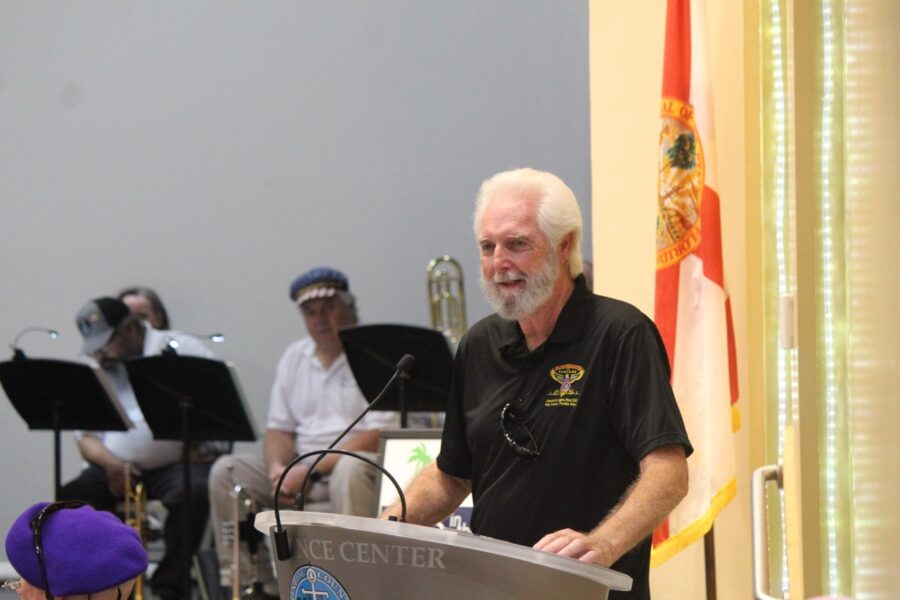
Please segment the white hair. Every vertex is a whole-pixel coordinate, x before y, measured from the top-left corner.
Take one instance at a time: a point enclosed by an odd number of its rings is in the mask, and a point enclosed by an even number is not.
[[[583,236],[583,227],[581,214],[574,192],[558,177],[550,173],[528,168],[523,168],[497,173],[482,183],[476,202],[474,214],[474,232],[477,239],[480,234],[483,215],[489,203],[500,193],[513,193],[536,201],[538,226],[552,248],[556,249],[564,237],[570,233],[574,233],[573,243],[568,264],[570,276],[575,277],[583,272],[581,245]]]

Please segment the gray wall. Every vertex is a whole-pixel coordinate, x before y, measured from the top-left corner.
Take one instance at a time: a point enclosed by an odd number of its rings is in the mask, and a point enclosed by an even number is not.
[[[63,336],[55,342],[32,334],[21,343],[29,355],[74,358],[80,341],[72,317],[83,302],[137,282],[157,288],[168,305],[175,328],[199,332],[224,331],[229,339],[213,350],[236,363],[260,431],[276,361],[287,343],[304,333],[299,316],[287,299],[287,285],[298,272],[323,263],[344,268],[359,299],[363,321],[428,325],[424,271],[429,258],[448,253],[465,265],[470,323],[490,312],[477,285],[477,254],[471,231],[471,205],[481,179],[501,169],[528,165],[555,171],[575,189],[590,224],[587,2],[462,1],[433,3],[415,1],[179,2],[3,1],[0,7],[0,340],[9,341],[26,325],[57,327]],[[0,486],[0,532],[29,503],[51,496],[51,434],[28,431],[5,397],[0,402],[0,447],[4,485]],[[78,473],[77,452],[69,434],[64,439],[64,479]]]

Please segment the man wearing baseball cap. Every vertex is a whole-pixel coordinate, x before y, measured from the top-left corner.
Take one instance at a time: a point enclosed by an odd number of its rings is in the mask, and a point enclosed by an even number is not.
[[[191,464],[191,548],[184,548],[181,526],[184,494],[180,442],[155,440],[135,398],[123,361],[144,356],[158,355],[168,348],[176,347],[179,354],[212,358],[212,353],[195,338],[178,332],[153,329],[136,315],[120,300],[102,296],[86,303],[77,314],[76,323],[83,338],[82,352],[97,361],[102,367],[126,413],[134,424],[134,428],[121,432],[80,432],[76,434],[79,450],[88,467],[61,489],[60,500],[86,500],[97,509],[112,510],[124,495],[126,471],[134,481],[142,480],[149,498],[161,500],[169,512],[163,529],[165,552],[149,583],[156,597],[165,599],[186,598],[190,593],[183,590],[182,566],[185,552],[192,553],[200,543],[209,509],[207,486],[210,464],[209,459]]]
[[[271,395],[262,455],[237,455],[221,457],[215,464],[210,477],[212,516],[223,583],[230,586],[230,548],[221,540],[219,523],[229,519],[229,494],[237,483],[250,493],[259,508],[272,506],[274,487],[286,466],[295,456],[326,448],[368,405],[353,378],[338,333],[341,328],[356,324],[358,320],[354,296],[350,293],[348,278],[341,272],[329,267],[319,267],[303,273],[290,284],[289,298],[299,308],[309,336],[289,345],[279,362]],[[329,501],[334,512],[364,516],[374,516],[376,472],[363,461],[331,454],[325,456],[310,475],[313,484],[305,496],[312,502]],[[396,414],[374,411],[367,415],[340,444],[341,449],[366,454],[372,458],[377,450],[380,428],[397,426]],[[314,458],[291,469],[281,488],[281,503],[291,505]],[[274,594],[274,579],[265,548],[259,550],[259,574],[266,592]],[[240,560],[241,582],[245,581],[249,570],[249,555]]]
[[[8,560],[22,579],[11,586],[26,600],[43,600],[47,598],[106,600],[130,598],[138,578],[147,569],[148,559],[137,532],[124,524],[111,513],[99,511],[78,502],[37,503],[22,513],[13,524],[7,535],[5,544]]]

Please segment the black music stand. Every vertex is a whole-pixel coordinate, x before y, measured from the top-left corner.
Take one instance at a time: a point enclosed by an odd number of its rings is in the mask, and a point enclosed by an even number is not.
[[[30,359],[18,353],[15,359],[0,363],[0,381],[9,399],[30,430],[50,430],[54,432],[54,498],[58,500],[61,487],[61,467],[60,434],[61,430],[125,431],[133,426],[100,367],[77,362],[48,359]]]
[[[395,410],[401,413],[401,428],[407,428],[407,412],[445,412],[448,398],[453,365],[453,360],[446,338],[436,330],[407,325],[388,324],[358,326],[342,329],[339,333],[349,365],[359,387],[369,402],[377,396],[395,371],[397,363],[404,354],[412,354],[416,360],[409,376],[400,378],[398,385],[385,396],[373,410]]]
[[[190,447],[192,441],[256,441],[256,436],[253,424],[248,415],[245,399],[233,365],[219,360],[190,356],[180,356],[173,352],[129,360],[125,364],[136,399],[155,440],[179,440],[183,443],[182,452],[183,482],[184,489],[183,536],[185,550],[184,577],[185,590],[191,590],[190,515]]]

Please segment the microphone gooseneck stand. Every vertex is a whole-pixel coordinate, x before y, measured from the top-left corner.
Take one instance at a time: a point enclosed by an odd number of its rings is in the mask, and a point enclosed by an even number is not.
[[[274,514],[276,522],[274,537],[277,558],[281,561],[289,560],[292,552],[287,535],[287,531],[282,525],[280,516],[279,501],[282,484],[288,472],[298,463],[311,456],[318,455],[317,459],[312,465],[303,481],[299,498],[300,511],[304,502],[302,492],[308,482],[309,477],[318,463],[327,454],[340,454],[356,458],[372,465],[388,476],[400,496],[402,510],[400,521],[406,521],[406,500],[402,490],[395,478],[382,467],[373,461],[348,451],[333,449],[352,429],[385,395],[398,379],[404,379],[409,377],[409,372],[415,363],[415,358],[410,354],[405,354],[398,362],[394,373],[387,383],[378,395],[340,435],[335,439],[327,449],[307,453],[295,458],[286,466],[278,480],[274,494]]]
[[[311,456],[319,455],[320,459],[327,454],[338,454],[351,457],[366,462],[388,477],[398,494],[401,504],[401,514],[399,518],[391,516],[388,520],[397,520],[401,522],[406,522],[407,506],[404,492],[395,478],[384,467],[369,459],[353,452],[337,449],[328,449],[309,452],[295,458],[284,470],[276,486],[274,495],[275,503],[274,513],[276,522],[276,529],[274,534],[277,559],[283,562],[291,557],[292,552],[287,535],[287,530],[282,526],[278,504],[279,495],[285,475],[294,465]],[[298,509],[302,511],[304,506],[303,491],[298,494]],[[304,478],[301,489],[305,489],[309,480],[310,470]]]

